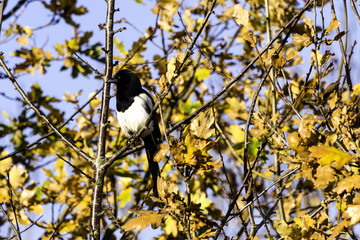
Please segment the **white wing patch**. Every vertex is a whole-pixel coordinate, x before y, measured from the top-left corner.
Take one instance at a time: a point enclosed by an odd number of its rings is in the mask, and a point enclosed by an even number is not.
[[[138,132],[144,125],[149,115],[148,110],[153,108],[153,104],[151,99],[146,93],[142,93],[138,96],[134,97],[134,101],[130,107],[126,111],[122,112],[117,112],[117,116],[119,124],[122,130],[129,137]],[[143,132],[141,136],[144,137],[150,134],[154,129],[154,124],[152,120],[148,127],[148,129]]]

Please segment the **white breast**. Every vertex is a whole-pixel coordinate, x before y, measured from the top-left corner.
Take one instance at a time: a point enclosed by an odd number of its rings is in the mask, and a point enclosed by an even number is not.
[[[117,116],[119,124],[122,130],[129,137],[138,132],[144,125],[149,115],[146,109],[152,109],[153,105],[152,101],[149,96],[142,92],[139,96],[134,97],[134,101],[130,107],[126,111],[122,112],[117,112]],[[144,137],[148,135],[152,132],[154,128],[152,120],[148,126],[148,129],[143,132],[141,136]]]

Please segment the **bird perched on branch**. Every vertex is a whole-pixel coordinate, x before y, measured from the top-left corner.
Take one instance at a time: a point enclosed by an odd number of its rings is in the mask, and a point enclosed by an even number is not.
[[[140,81],[136,74],[128,70],[119,70],[115,74],[110,82],[117,84],[116,102],[117,116],[120,127],[127,137],[131,137],[143,128],[154,106],[154,102],[150,94],[142,88]],[[140,137],[144,142],[146,152],[150,171],[152,176],[153,184],[153,193],[155,197],[158,197],[157,184],[157,179],[160,174],[158,163],[153,160],[154,156],[158,149],[158,145],[161,141],[161,135],[156,115],[154,113],[146,129],[142,133]]]

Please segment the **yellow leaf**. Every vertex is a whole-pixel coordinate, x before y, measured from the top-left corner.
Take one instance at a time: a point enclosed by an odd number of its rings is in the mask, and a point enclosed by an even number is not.
[[[176,238],[178,234],[178,229],[177,222],[173,217],[169,216],[165,221],[165,225],[164,229],[166,234],[168,235],[172,234],[171,235]]]
[[[136,231],[140,231],[144,229],[150,225],[150,223],[153,229],[154,229],[158,227],[161,223],[165,216],[166,215],[160,214],[151,214],[147,215],[144,215],[131,219],[122,226],[122,229],[125,231],[129,231],[135,229]]]
[[[331,235],[328,239],[329,240],[333,240],[338,236],[341,234],[342,234],[344,228],[349,226],[349,221],[345,220],[341,221],[338,225],[337,224],[334,228]]]
[[[299,125],[299,129],[298,131],[301,137],[301,138],[305,140],[311,137],[312,130],[314,127],[315,123],[319,122],[318,121],[318,119],[314,116],[310,114],[307,115],[301,119],[301,121]]]
[[[39,205],[31,205],[31,207],[30,205],[28,209],[30,213],[31,212],[37,213],[42,215],[43,213],[43,206]]]
[[[77,96],[75,92],[74,91],[73,95],[69,94],[71,93],[67,91],[66,90],[65,95],[63,98],[64,101],[74,103],[78,103]]]
[[[213,126],[214,122],[214,117],[211,110],[209,110],[205,112],[200,112],[199,116],[190,124],[190,129],[192,133],[192,134],[201,139],[206,139],[212,136],[215,132],[215,130]]]
[[[234,7],[233,16],[236,23],[241,26],[242,25],[246,28],[248,29],[249,25],[249,11],[242,8],[241,4],[235,4]]]
[[[360,180],[360,175],[352,175],[354,176],[347,177],[340,181],[337,186],[334,190],[336,193],[341,194],[345,191],[349,193],[354,189],[358,189],[360,188],[359,184]]]
[[[319,52],[321,51],[317,50],[315,51],[317,52],[311,51],[312,60],[313,62],[317,62],[317,64],[321,66],[322,65],[321,62],[323,55]]]
[[[60,55],[64,55],[64,52],[62,46],[60,44],[56,43],[55,45],[55,49]]]
[[[291,38],[293,39],[293,43],[297,48],[298,52],[299,51],[304,47],[306,47],[310,45],[311,44],[311,40],[309,36],[306,34],[300,35],[297,33]]]
[[[167,195],[169,195],[172,193],[177,194],[179,190],[178,191],[178,186],[173,182],[164,180],[163,178],[158,178],[157,183],[159,195],[161,199],[165,199]]]
[[[99,97],[97,95],[90,103],[91,108],[93,109],[99,106],[100,106],[101,102]],[[89,95],[89,99],[91,99],[95,93],[90,93]]]
[[[358,84],[353,85],[353,91],[352,96],[354,96],[360,94],[360,83],[356,83]]]
[[[209,69],[205,68],[203,68],[196,70],[195,75],[195,77],[199,80],[197,81],[201,81],[209,77],[211,72]]]
[[[23,35],[22,35],[17,39],[15,40],[20,43],[21,46],[26,45],[28,45],[28,37]]]
[[[334,14],[333,17],[328,28],[326,30],[325,28],[325,32],[324,34],[325,36],[330,34],[328,33],[333,30],[338,27],[339,27],[340,23],[338,20],[337,21]]]
[[[28,27],[30,26],[26,26],[22,28],[24,29],[23,30],[28,37],[31,37],[32,35],[32,28]]]
[[[79,49],[79,45],[76,39],[71,39],[68,43],[68,47],[72,50],[77,50]]]
[[[36,192],[35,188],[34,190],[24,189],[21,193],[20,199],[21,203],[25,205],[25,206],[29,206],[33,199],[34,199]]]
[[[243,127],[238,125],[230,125],[229,130],[229,131],[231,135],[232,141],[233,139],[236,144],[240,143],[243,143],[244,141],[245,133]]]
[[[316,179],[314,183],[315,187],[318,188],[326,188],[329,184],[331,182],[335,180],[335,171],[330,165],[327,165],[323,166],[319,166],[316,171],[315,177]]]
[[[11,158],[7,158],[5,159],[0,161],[0,175],[4,176],[7,175],[8,171],[11,169],[12,165],[12,160]]]
[[[322,165],[328,165],[334,162],[333,167],[337,168],[338,169],[342,168],[345,164],[349,163],[352,160],[353,156],[349,154],[337,149],[338,148],[322,145],[318,145],[320,146],[313,146],[309,148],[310,152],[311,152],[310,156],[312,157],[319,158],[319,163]]]
[[[7,189],[2,187],[1,189],[0,187],[0,202],[6,203],[10,198],[9,193]]]
[[[164,90],[167,85],[166,79],[165,75],[161,75],[161,76],[158,82],[158,85],[161,90]]]
[[[121,193],[118,197],[119,200],[120,198],[120,207],[123,208],[127,202],[131,201],[132,197],[131,190],[134,188],[129,187],[128,188],[122,189]]]
[[[169,62],[167,66],[166,78],[167,82],[172,82],[175,75],[176,65],[176,60],[174,56]]]
[[[345,212],[344,213],[344,218],[346,218],[350,219],[349,225],[353,225],[357,224],[360,220],[360,205],[348,205],[348,206]]]
[[[9,178],[11,186],[15,189],[19,188],[24,186],[28,179],[28,174],[24,167],[20,165],[17,165],[12,167],[9,173]]]
[[[291,148],[291,149],[295,150],[298,149],[299,145],[300,145],[301,141],[302,140],[297,132],[293,132],[288,135],[288,139],[287,139],[289,144]]]
[[[252,47],[255,47],[256,41],[256,40],[251,32],[245,31],[247,32],[242,33],[242,35],[241,35],[245,40],[249,42]]]
[[[169,150],[169,146],[164,144],[160,144],[160,149],[156,154],[154,157],[154,162],[159,162],[163,159],[164,159]]]

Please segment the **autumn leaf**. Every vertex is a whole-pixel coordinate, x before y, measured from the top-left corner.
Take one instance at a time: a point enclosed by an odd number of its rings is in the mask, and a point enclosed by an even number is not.
[[[335,181],[335,171],[330,165],[326,165],[324,166],[319,166],[316,170],[315,179],[316,177],[314,184],[316,188],[326,188],[329,184],[330,182]]]
[[[213,126],[214,122],[214,118],[211,110],[209,110],[205,112],[200,112],[199,116],[190,124],[190,129],[193,135],[201,139],[207,139],[212,136],[215,132],[215,130]]]
[[[311,137],[311,134],[313,129],[315,125],[319,120],[314,116],[310,114],[307,115],[301,119],[301,121],[299,125],[299,129],[298,132],[302,138],[303,139],[305,140]]]
[[[211,73],[211,71],[209,69],[205,68],[200,68],[202,69],[198,69],[195,73],[195,77],[199,80],[197,81],[201,81],[209,77]]]
[[[159,195],[161,199],[165,199],[166,197],[172,193],[177,194],[179,190],[177,185],[174,182],[168,181],[162,178],[158,178],[157,183]]]
[[[164,159],[167,154],[169,150],[169,146],[164,144],[160,144],[160,148],[154,157],[154,162],[159,162],[163,159]]]
[[[334,14],[333,17],[328,28],[325,29],[325,33],[324,34],[325,36],[330,34],[328,33],[341,25],[340,24],[340,23],[337,19],[336,21],[336,17]]]
[[[161,214],[147,214],[149,215],[144,215],[131,219],[123,225],[122,224],[122,229],[125,231],[129,231],[135,229],[135,231],[140,231],[151,225],[153,229],[159,227],[162,221],[166,216],[167,215]]]
[[[244,141],[245,133],[243,127],[242,127],[238,125],[230,125],[228,130],[230,134],[231,138],[236,144],[243,143]]]
[[[247,31],[245,31],[242,35],[243,38],[250,43],[250,45],[254,48],[256,43],[256,39],[255,39],[253,34],[251,32]]]
[[[165,225],[164,229],[167,235],[168,235],[172,234],[171,235],[176,238],[178,236],[178,232],[179,232],[177,221],[172,217],[170,215],[165,221]]]
[[[9,173],[9,178],[11,186],[15,189],[19,188],[24,186],[28,179],[28,174],[24,167],[21,165],[16,165],[12,167]]]
[[[22,203],[23,204],[26,206],[30,205],[32,201],[33,201],[35,197],[36,192],[35,188],[34,190],[24,189],[21,193],[20,200]]]
[[[249,11],[242,8],[241,4],[235,4],[233,8],[233,17],[236,23],[241,26],[242,25],[246,28],[248,29],[249,25]]]
[[[8,171],[11,169],[12,165],[12,160],[11,158],[7,158],[5,159],[0,161],[0,175],[4,176],[7,175]],[[1,153],[0,156],[2,155]]]
[[[20,43],[21,46],[26,45],[28,45],[28,37],[23,35],[21,35],[16,41]]]
[[[317,146],[313,146],[309,148],[310,152],[311,152],[310,156],[319,159],[318,162],[322,165],[328,165],[334,162],[333,166],[338,169],[342,168],[344,165],[350,163],[353,157],[353,156],[338,149],[334,147],[324,146],[326,145],[321,145]]]
[[[348,205],[347,209],[346,210],[343,214],[343,217],[350,220],[349,224],[352,225],[353,225],[357,224],[360,220],[360,205]]]
[[[358,189],[360,188],[359,184],[360,180],[360,175],[352,175],[354,176],[347,177],[342,180],[338,183],[336,188],[334,190],[337,194],[341,194],[346,191],[348,193],[350,193],[354,189]]]
[[[329,236],[328,240],[333,240],[338,236],[341,234],[342,234],[344,228],[349,226],[349,221],[347,220],[342,220],[339,224],[335,226],[330,237]]]
[[[360,83],[356,83],[358,84],[353,85],[353,89],[352,96],[355,96],[360,94]]]
[[[291,38],[293,39],[293,43],[297,48],[298,51],[302,50],[303,47],[306,47],[310,45],[311,43],[311,38],[306,34],[301,35],[297,33]]]

